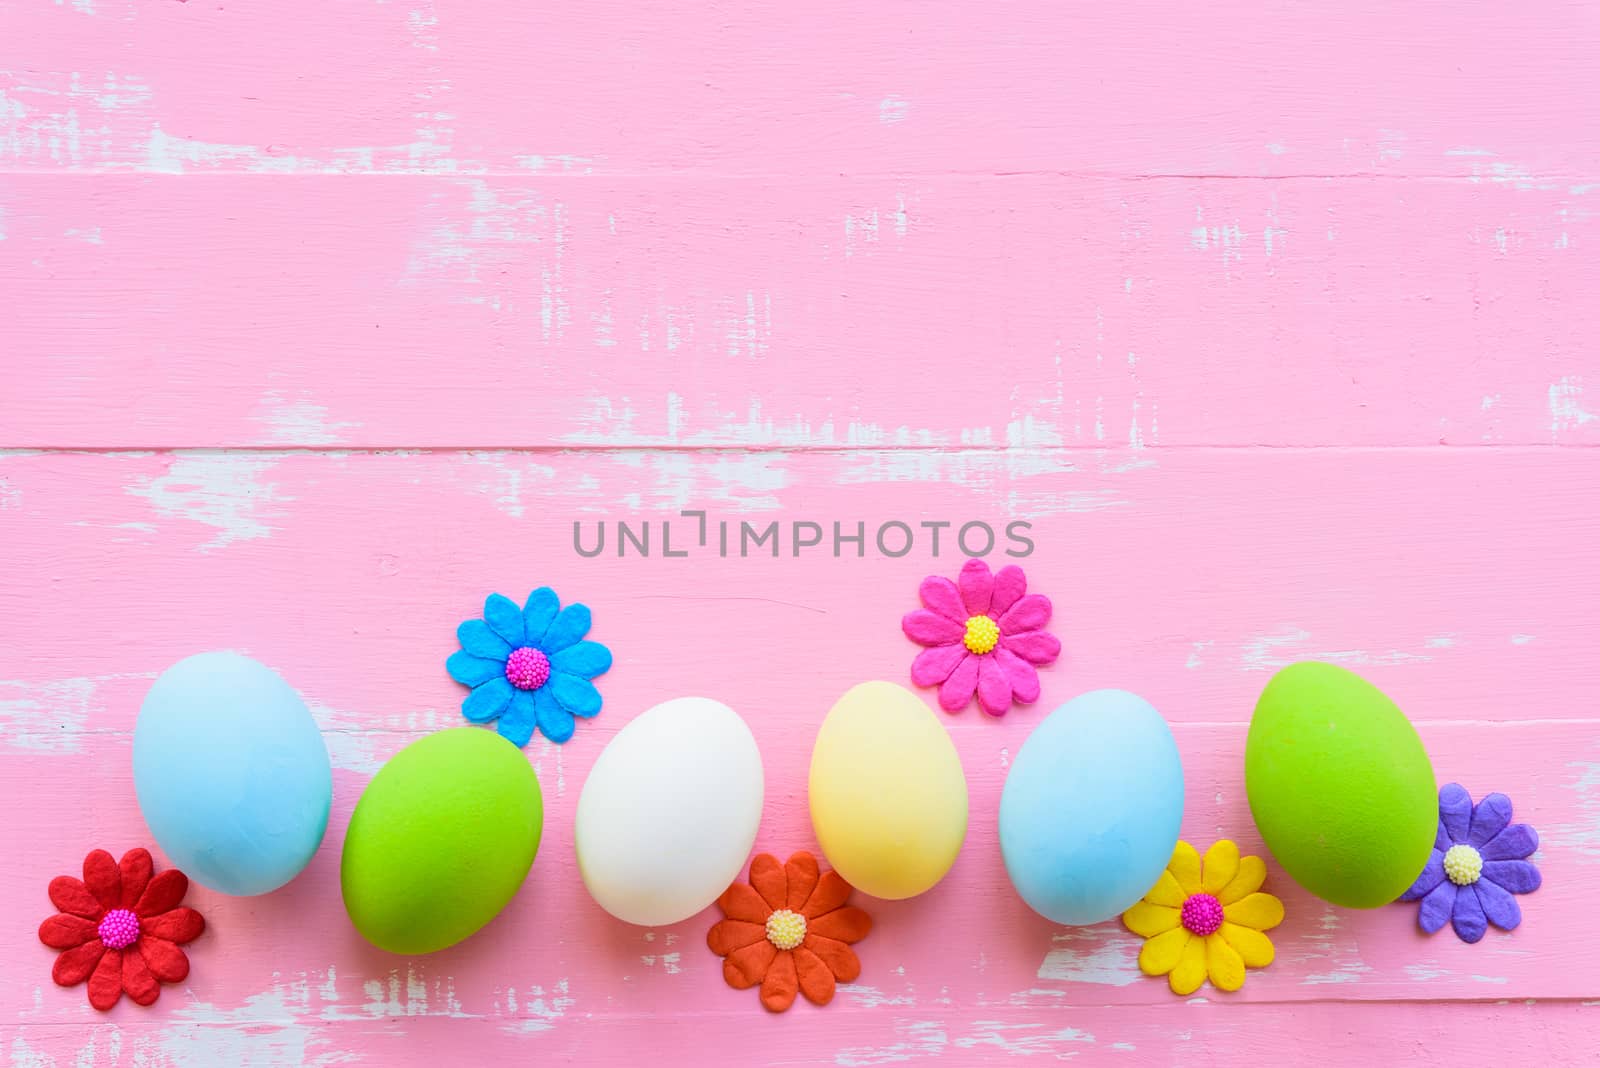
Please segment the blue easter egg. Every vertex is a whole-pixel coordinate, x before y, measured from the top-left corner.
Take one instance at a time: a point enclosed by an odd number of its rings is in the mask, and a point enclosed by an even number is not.
[[[1005,866],[1015,889],[1032,909],[1059,924],[1088,925],[1116,917],[1151,889],[1170,860],[1182,823],[1184,788],[1181,761],[1170,729],[1155,708],[1139,696],[1120,690],[1096,690],[1069,700],[1044,719],[1020,748],[1006,778],[999,809],[999,836]]]
[[[186,658],[164,672],[149,689],[140,711],[133,739],[133,778],[139,805],[153,838],[174,865],[200,884],[223,893],[244,896],[261,894],[280,888],[305,868],[323,839],[329,815],[332,787],[329,755],[316,724],[300,696],[274,671],[252,659],[232,652],[208,652]]]

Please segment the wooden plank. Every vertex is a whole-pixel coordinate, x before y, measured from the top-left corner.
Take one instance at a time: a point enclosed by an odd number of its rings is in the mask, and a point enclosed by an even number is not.
[[[536,453],[13,454],[0,461],[10,579],[0,596],[0,775],[5,803],[29,811],[30,831],[0,879],[0,900],[42,902],[42,882],[90,843],[122,848],[144,838],[127,779],[129,734],[144,687],[165,664],[202,647],[240,647],[281,670],[317,710],[337,765],[333,832],[310,870],[288,890],[259,900],[200,895],[228,964],[199,962],[189,988],[241,1044],[256,1010],[310,1041],[339,1043],[341,1014],[397,988],[427,1009],[565,1029],[527,1006],[538,999],[572,1020],[617,1013],[671,1014],[687,995],[706,1012],[755,1010],[720,985],[700,919],[646,937],[607,918],[590,903],[572,866],[570,812],[593,757],[628,717],[671,694],[710,693],[745,713],[765,754],[769,796],[759,846],[782,852],[812,845],[803,781],[815,726],[838,693],[866,677],[904,679],[913,650],[897,628],[922,573],[955,570],[958,554],[878,556],[872,532],[880,522],[1028,518],[1030,582],[1054,598],[1067,659],[1045,673],[1044,709],[1088,688],[1118,684],[1149,696],[1174,724],[1189,779],[1185,834],[1258,846],[1241,787],[1243,738],[1252,702],[1275,666],[1305,656],[1344,661],[1388,689],[1419,724],[1441,780],[1506,791],[1543,834],[1546,887],[1528,901],[1523,929],[1473,946],[1416,933],[1414,910],[1333,911],[1273,875],[1291,917],[1278,934],[1279,960],[1230,1001],[1306,1002],[1313,1018],[1339,1027],[1331,1001],[1593,999],[1600,994],[1583,962],[1600,950],[1600,932],[1581,920],[1600,851],[1600,732],[1585,666],[1596,639],[1597,581],[1587,563],[1599,471],[1584,450],[1178,450],[1139,464],[1124,452],[1086,469],[1081,453],[778,452],[747,454],[613,450]],[[550,810],[536,873],[492,937],[408,966],[365,948],[343,922],[335,874],[342,824],[368,776],[409,739],[456,722],[460,692],[441,671],[458,621],[474,613],[483,593],[547,583],[595,608],[596,634],[617,652],[602,714],[565,747],[531,746]],[[845,1002],[875,1013],[860,1042],[812,1028],[797,1047],[808,1058],[890,1046],[901,1025],[937,1020],[954,1047],[988,1033],[1056,1049],[1033,1025],[1095,1006],[1172,1006],[1171,994],[1130,970],[1138,942],[1110,925],[1069,933],[1033,916],[1007,888],[992,829],[1006,766],[1043,709],[1021,710],[998,722],[972,711],[946,719],[967,769],[974,817],[961,861],[939,890],[910,904],[877,903],[868,979]],[[571,523],[668,521],[706,505],[713,553],[677,558],[647,557],[574,553]],[[866,522],[866,555],[716,555],[719,523]],[[30,1019],[48,1024],[87,1010],[46,983]]]
[[[0,269],[10,281],[0,446],[69,448],[266,446],[463,447],[1093,447],[1562,444],[1600,443],[1595,291],[1600,290],[1600,222],[1585,186],[1301,180],[1230,181],[927,177],[795,180],[596,178],[193,177],[14,175],[0,189]]]
[[[737,5],[600,3],[565,6],[421,0],[416,4],[329,4],[292,19],[271,8],[78,0],[70,5],[8,5],[0,14],[0,163],[25,169],[239,171],[795,174],[1068,172],[1198,175],[1467,175],[1494,178],[1594,175],[1600,146],[1600,109],[1590,88],[1600,22],[1583,0],[1549,0],[1530,12],[1490,0],[1408,6],[1403,11],[1373,0],[1338,5],[1174,4],[1148,0],[1111,5],[1006,4],[1003,10],[954,0],[894,5],[876,19],[839,0],[808,5],[803,14],[778,0]]]

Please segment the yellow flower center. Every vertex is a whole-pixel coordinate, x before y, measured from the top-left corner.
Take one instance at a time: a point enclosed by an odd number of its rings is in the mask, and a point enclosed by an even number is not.
[[[1468,886],[1480,880],[1483,863],[1480,853],[1470,845],[1458,844],[1451,847],[1444,856],[1443,865],[1446,874],[1451,882],[1459,886]]]
[[[806,935],[806,922],[803,916],[795,912],[785,909],[772,913],[766,921],[765,934],[767,940],[780,950],[792,950],[801,944]]]
[[[981,655],[991,652],[997,644],[1000,632],[996,622],[988,615],[975,615],[967,619],[964,640],[965,647],[974,654]]]

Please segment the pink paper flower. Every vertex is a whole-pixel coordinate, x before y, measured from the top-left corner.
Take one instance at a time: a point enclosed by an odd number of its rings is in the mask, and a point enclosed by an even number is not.
[[[1040,682],[1034,666],[1052,663],[1060,653],[1060,641],[1043,629],[1051,619],[1051,602],[1043,595],[1026,593],[1026,578],[1021,568],[1010,564],[994,575],[982,560],[970,558],[962,568],[958,584],[940,576],[928,576],[918,590],[925,608],[906,614],[901,622],[906,636],[927,648],[912,661],[912,681],[921,686],[939,686],[939,705],[952,712],[965,708],[976,694],[981,708],[990,715],[1003,716],[1014,702],[1029,704],[1040,696]]]

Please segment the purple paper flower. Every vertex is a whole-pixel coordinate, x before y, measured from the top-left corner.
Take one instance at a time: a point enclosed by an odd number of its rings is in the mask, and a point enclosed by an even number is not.
[[[1464,942],[1476,943],[1484,936],[1489,922],[1504,930],[1514,929],[1521,921],[1521,909],[1513,896],[1538,890],[1542,879],[1536,866],[1527,859],[1538,847],[1538,835],[1528,824],[1511,824],[1512,803],[1506,795],[1492,792],[1474,807],[1468,791],[1454,782],[1440,789],[1440,820],[1433,851],[1421,875],[1399,901],[1420,901],[1419,926],[1431,935],[1449,921]]]

